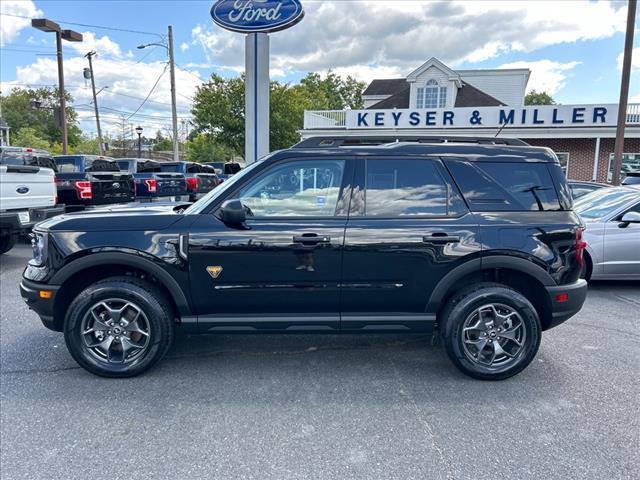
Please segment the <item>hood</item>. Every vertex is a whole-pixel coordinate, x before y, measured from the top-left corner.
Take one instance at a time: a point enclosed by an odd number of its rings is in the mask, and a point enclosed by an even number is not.
[[[181,212],[188,204],[168,203],[164,204],[152,203],[147,204],[141,203],[116,205],[73,213],[68,213],[51,218],[37,224],[37,229],[53,231],[134,231],[163,230],[184,217]]]

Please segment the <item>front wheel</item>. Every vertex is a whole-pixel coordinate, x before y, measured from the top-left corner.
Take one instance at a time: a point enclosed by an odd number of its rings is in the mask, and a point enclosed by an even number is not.
[[[81,292],[70,305],[65,319],[64,330],[65,340],[69,351],[78,364],[90,372],[101,376],[112,377],[131,377],[144,372],[157,363],[166,353],[172,341],[173,333],[173,316],[171,308],[158,290],[152,284],[130,277],[113,277],[91,285]]]
[[[17,235],[11,234],[3,234],[0,238],[0,254],[4,254],[11,250],[14,246],[17,240]]]
[[[442,314],[444,343],[449,357],[462,372],[474,378],[486,380],[502,380],[517,374],[527,367],[537,353],[541,338],[541,327],[538,313],[528,299],[518,292],[504,285],[485,283],[465,289],[454,296],[447,304]]]

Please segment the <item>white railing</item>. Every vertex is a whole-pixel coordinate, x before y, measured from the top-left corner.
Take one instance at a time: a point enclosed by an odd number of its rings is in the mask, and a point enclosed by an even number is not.
[[[312,111],[305,110],[304,115],[304,129],[311,129],[336,128],[345,128],[346,124],[346,110],[334,110]]]
[[[634,125],[640,124],[640,104],[636,103],[631,104],[627,105],[626,119],[626,123]]]
[[[346,110],[322,110],[318,111],[312,110],[306,110],[304,113],[304,129],[321,129],[328,128],[337,129],[342,129],[346,128]],[[632,103],[627,105],[626,123],[629,125],[640,125],[640,103]]]

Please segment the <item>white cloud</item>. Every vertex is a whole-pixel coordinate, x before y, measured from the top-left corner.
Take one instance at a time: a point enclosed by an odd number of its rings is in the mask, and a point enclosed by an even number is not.
[[[635,47],[632,51],[631,71],[635,71],[640,70],[640,47]],[[618,69],[622,71],[624,52],[622,52],[617,56],[617,61]]]
[[[565,81],[571,70],[581,63],[577,61],[563,63],[549,60],[529,61],[519,61],[501,65],[499,68],[530,68],[531,74],[527,87],[528,91],[534,90],[547,92],[551,95],[555,94],[565,86]]]
[[[4,0],[0,2],[0,13],[5,14],[1,16],[0,25],[0,46],[4,46],[12,42],[24,28],[30,27],[31,22],[30,18],[42,16],[43,12],[36,7],[32,0]],[[8,15],[17,15],[29,18],[14,17]]]
[[[183,42],[180,45],[180,50],[183,52],[187,51],[190,47],[189,43]]]
[[[290,29],[271,35],[271,66],[280,70],[304,72],[345,69],[356,72],[361,68],[385,68],[403,77],[433,55],[453,67],[465,62],[474,63],[497,57],[507,52],[528,52],[551,45],[607,38],[625,29],[626,4],[606,1],[582,2],[571,1],[537,2],[477,1],[427,2],[323,1],[305,3],[306,15],[300,24]],[[244,36],[210,25],[198,25],[192,31],[193,44],[201,45],[210,64],[241,68],[244,64]]]
[[[96,51],[100,55],[109,56],[117,58],[122,58],[122,52],[120,47],[116,42],[112,40],[106,35],[99,38],[92,32],[88,31],[83,33],[83,42],[69,42],[68,44],[75,50],[83,55],[90,51]]]

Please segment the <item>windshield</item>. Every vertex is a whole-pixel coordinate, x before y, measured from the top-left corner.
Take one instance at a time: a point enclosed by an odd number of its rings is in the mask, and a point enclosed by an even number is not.
[[[593,219],[604,217],[622,207],[626,204],[635,199],[640,199],[640,191],[636,191],[629,189],[625,189],[603,188],[584,195],[575,201],[574,209],[582,218]]]
[[[217,197],[231,188],[250,172],[263,162],[259,161],[252,164],[237,174],[213,189],[209,193],[186,209],[183,213],[187,214],[199,214]]]

